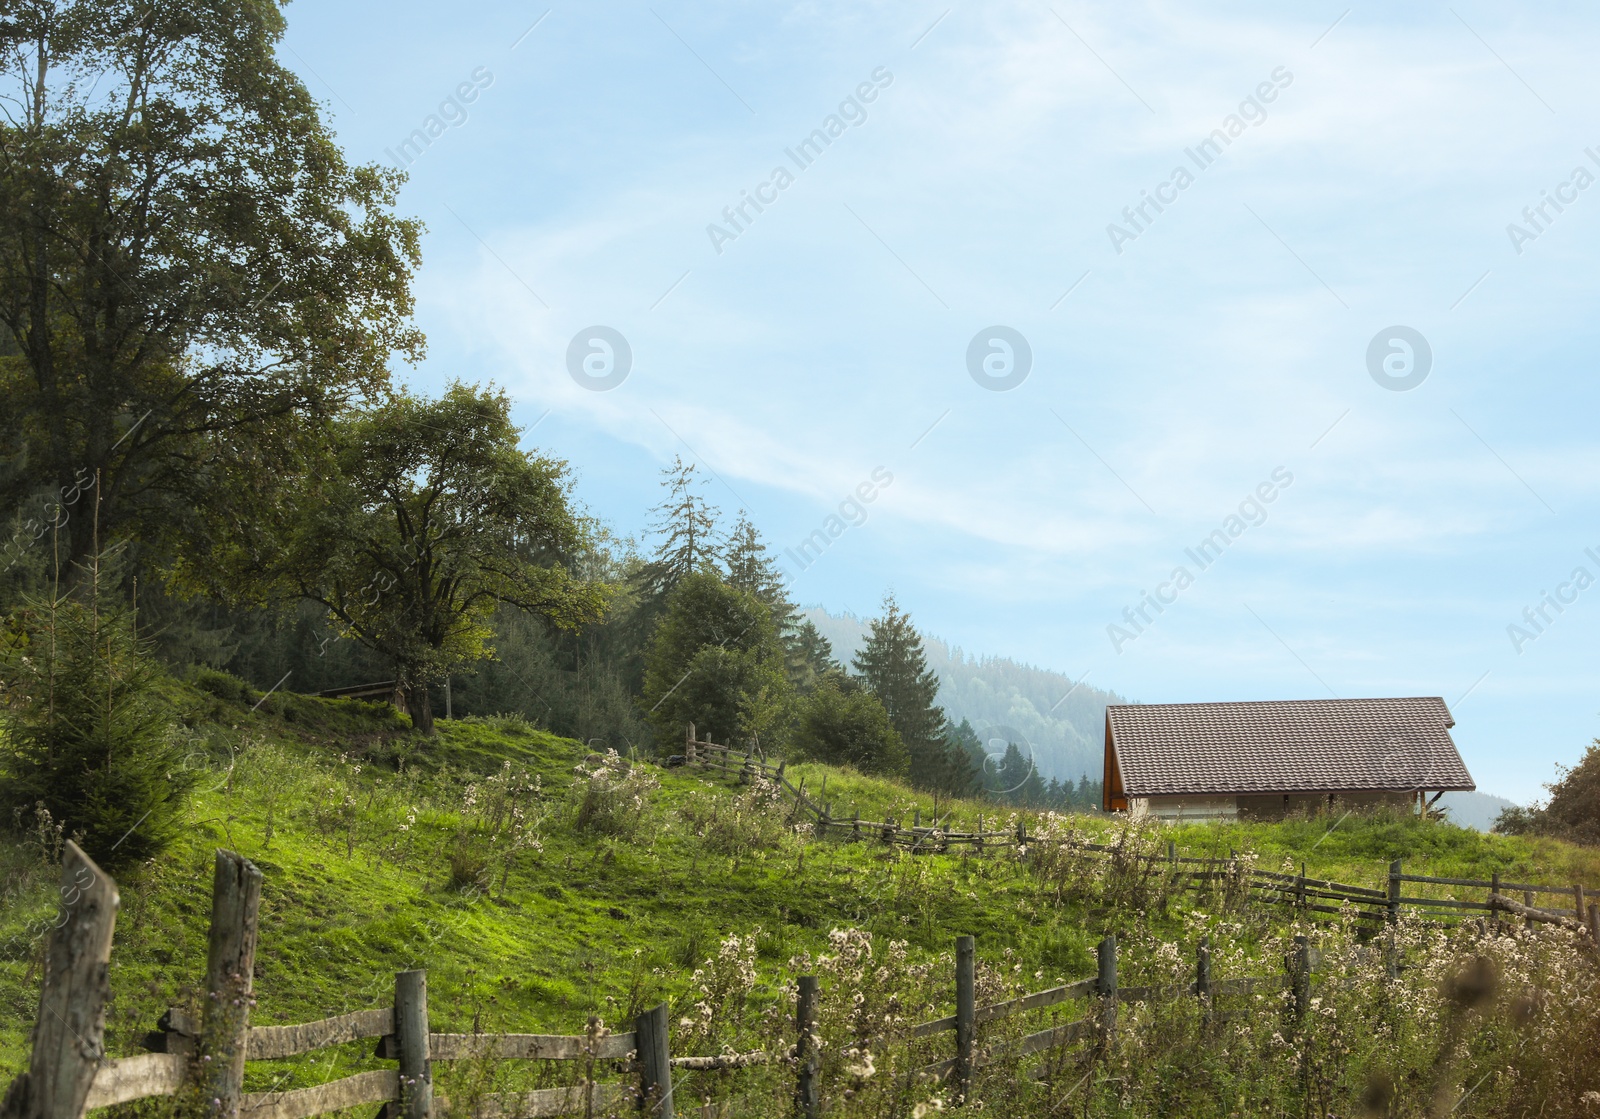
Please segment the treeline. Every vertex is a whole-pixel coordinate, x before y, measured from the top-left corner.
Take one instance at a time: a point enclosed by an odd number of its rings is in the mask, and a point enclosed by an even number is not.
[[[673,463],[645,544],[619,538],[579,510],[566,463],[523,447],[507,395],[488,384],[457,380],[430,399],[393,383],[390,362],[418,360],[425,341],[411,320],[421,225],[394,212],[401,172],[347,163],[304,86],[276,57],[284,26],[281,8],[69,2],[21,5],[0,27],[0,74],[14,95],[0,125],[0,499],[8,521],[0,547],[0,825],[81,835],[92,854],[139,859],[158,849],[181,815],[184,791],[155,660],[181,673],[230,672],[259,687],[307,691],[391,679],[418,735],[429,735],[436,715],[520,711],[561,734],[636,750],[671,749],[690,720],[714,736],[896,775],[941,792],[1058,797],[947,723],[917,630],[891,597],[860,654],[842,666],[813,626],[799,620],[756,528],[742,515],[725,527],[690,464]]]

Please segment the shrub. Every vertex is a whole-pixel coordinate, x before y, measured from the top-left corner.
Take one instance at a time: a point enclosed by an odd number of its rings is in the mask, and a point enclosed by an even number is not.
[[[757,774],[751,787],[733,799],[702,792],[691,793],[679,810],[679,815],[708,852],[740,858],[759,850],[777,849],[781,844],[786,832],[780,786],[775,781]]]
[[[5,819],[33,813],[40,804],[70,834],[81,833],[84,850],[106,866],[145,859],[161,851],[178,833],[195,775],[183,766],[183,747],[173,732],[172,719],[157,694],[159,674],[134,634],[129,614],[102,599],[91,584],[88,605],[65,597],[31,603],[10,621],[11,639],[0,663],[6,703],[0,711],[0,803]]]
[[[629,838],[638,830],[648,803],[648,794],[659,786],[659,782],[641,767],[621,758],[615,750],[608,750],[605,756],[592,755],[574,769],[576,778],[568,794],[575,810],[576,829]]]

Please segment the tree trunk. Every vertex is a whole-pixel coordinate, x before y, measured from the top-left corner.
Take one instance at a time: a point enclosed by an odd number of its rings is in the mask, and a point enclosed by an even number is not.
[[[405,691],[407,711],[412,720],[414,730],[430,736],[435,733],[434,721],[431,706],[431,699],[426,680],[411,680],[406,684]]]

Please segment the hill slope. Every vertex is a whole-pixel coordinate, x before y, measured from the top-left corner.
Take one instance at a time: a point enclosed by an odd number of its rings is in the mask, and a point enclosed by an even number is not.
[[[1276,972],[1294,923],[1284,910],[1240,910],[1127,878],[1103,860],[1022,860],[1010,852],[914,856],[876,843],[818,842],[771,789],[738,787],[715,775],[598,757],[514,719],[442,721],[437,740],[417,740],[390,707],[278,694],[251,713],[257,693],[217,686],[217,694],[174,688],[194,766],[205,772],[186,839],[160,859],[117,872],[123,898],[113,958],[108,1052],[128,1055],[167,1005],[196,1005],[204,957],[213,849],[224,845],[254,860],[265,872],[254,1018],[260,1024],[301,1022],[386,1003],[397,969],[427,967],[434,1029],[581,1033],[590,1014],[618,1027],[663,997],[672,1003],[675,1051],[709,1053],[786,1045],[794,975],[807,968],[829,978],[829,1022],[849,1022],[851,991],[862,991],[882,1023],[948,1014],[949,948],[960,933],[978,934],[982,998],[990,1000],[1094,974],[1094,943],[1108,930],[1124,938],[1124,983],[1168,982],[1192,960],[1197,935],[1212,935],[1220,974]],[[1029,829],[1075,827],[1083,838],[1158,851],[1169,837],[1191,854],[1255,850],[1266,867],[1305,862],[1311,874],[1378,887],[1388,858],[1403,857],[1413,873],[1600,883],[1600,855],[1561,844],[1479,835],[1454,827],[1383,817],[1129,830],[1123,820],[1030,818]],[[20,1069],[37,997],[39,952],[50,920],[53,883],[47,841],[0,840],[8,892],[0,927],[0,1074]],[[789,767],[845,815],[933,819],[935,804],[899,786],[817,765]],[[371,1045],[353,1043],[310,1059],[250,1064],[248,1089],[299,1087],[372,1066]],[[738,1114],[780,1115],[787,1106],[782,1067],[734,1082],[708,1074],[684,1089],[713,1096],[762,1089]],[[1273,1060],[1265,1034],[1259,1058],[1237,1049],[1235,1075],[1266,1114],[1297,1081],[1251,1063]],[[942,804],[956,826],[1012,826],[991,804]],[[546,1085],[559,1069],[506,1070],[514,1086]],[[1355,935],[1332,922],[1310,930],[1330,951]],[[844,1092],[854,1075],[830,1047],[828,1082]],[[997,1066],[989,1098],[998,1103],[1017,1081]],[[1128,1113],[1157,1115],[1172,1104],[1158,1094]],[[1433,1068],[1431,1050],[1413,1044],[1418,1069]]]

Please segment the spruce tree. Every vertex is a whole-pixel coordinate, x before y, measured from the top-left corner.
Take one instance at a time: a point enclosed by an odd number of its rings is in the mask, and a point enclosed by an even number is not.
[[[651,531],[660,541],[651,560],[645,567],[643,575],[648,591],[653,597],[664,598],[689,574],[716,567],[723,556],[722,540],[718,525],[720,511],[705,497],[706,479],[698,476],[695,464],[682,462],[681,456],[675,456],[672,466],[662,469],[662,483],[667,492],[661,503],[652,509]]]
[[[891,594],[885,596],[883,617],[871,621],[868,638],[852,665],[887,711],[910,756],[909,777],[915,785],[940,791],[965,792],[970,784],[971,769],[964,754],[947,741],[945,713],[935,702],[939,687],[938,676],[929,668],[921,637]]]
[[[134,630],[131,612],[101,594],[102,568],[97,555],[80,587],[83,600],[57,595],[34,601],[10,618],[0,656],[0,676],[8,702],[0,706],[0,804],[6,821],[20,823],[42,811],[80,841],[86,852],[109,868],[159,853],[181,831],[186,801],[195,775],[184,768],[182,750],[171,734],[172,716],[158,694],[159,674]]]
[[[834,658],[831,644],[809,618],[802,618],[784,640],[789,656],[790,681],[800,692],[808,692],[818,686],[825,676],[843,674],[843,669]]]

